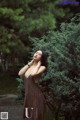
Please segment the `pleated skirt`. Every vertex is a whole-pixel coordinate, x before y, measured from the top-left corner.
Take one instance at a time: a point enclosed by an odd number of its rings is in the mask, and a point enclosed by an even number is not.
[[[23,120],[44,120],[45,118],[44,119],[46,110],[46,105],[45,98],[39,86],[37,86],[39,85],[35,83],[35,81],[32,76],[31,76],[27,78],[24,76],[24,85],[25,93],[24,98],[23,113]]]

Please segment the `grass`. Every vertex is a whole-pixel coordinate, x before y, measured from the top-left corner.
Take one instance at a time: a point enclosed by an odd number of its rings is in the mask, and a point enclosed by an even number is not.
[[[11,75],[8,73],[0,73],[0,92],[1,96],[3,94],[17,94],[17,87],[19,83],[18,82],[16,79],[17,76],[13,75]]]

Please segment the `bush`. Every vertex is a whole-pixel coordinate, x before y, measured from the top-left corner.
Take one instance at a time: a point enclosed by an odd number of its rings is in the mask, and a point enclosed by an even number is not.
[[[48,67],[47,74],[44,74],[41,79],[42,89],[44,85],[44,90],[47,103],[49,107],[52,111],[56,110],[55,115],[56,120],[57,120],[59,112],[63,112],[65,116],[65,120],[69,120],[68,119],[72,120],[73,118],[77,119],[80,118],[78,110],[80,109],[80,101],[79,103],[80,95],[80,24],[77,20],[77,23],[74,18],[73,18],[70,23],[62,23],[60,27],[60,30],[56,31],[49,31],[47,34],[40,38],[31,38],[32,42],[33,40],[33,45],[34,45],[32,53],[39,49],[43,49],[49,54],[48,63]]]

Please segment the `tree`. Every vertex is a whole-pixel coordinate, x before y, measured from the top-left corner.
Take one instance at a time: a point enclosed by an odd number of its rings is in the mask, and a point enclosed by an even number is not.
[[[47,31],[56,29],[57,28],[60,23],[60,22],[64,17],[64,20],[67,19],[72,16],[72,11],[70,15],[70,11],[69,7],[66,7],[64,10],[64,7],[63,7],[58,4],[59,0],[50,0],[52,1],[46,0],[13,0],[15,1],[11,0],[5,1],[7,0],[1,0],[0,3],[0,34],[1,50],[2,55],[3,53],[4,59],[2,63],[3,68],[5,71],[8,67],[8,63],[12,60],[8,60],[11,59],[13,60],[13,58],[18,59],[20,59],[16,61],[24,61],[25,58],[25,62],[28,61],[29,58],[28,57],[30,51],[30,47],[31,49],[33,45],[30,43],[33,43],[29,41],[29,36],[33,36],[40,37],[47,33]],[[17,56],[17,58],[13,57],[16,56]],[[14,39],[16,40],[11,40]],[[58,23],[59,20],[59,24]],[[16,48],[18,49],[15,49]],[[22,52],[19,52],[20,51]],[[26,53],[28,54],[25,54]],[[3,57],[2,58],[3,60]]]
[[[79,120],[80,118],[79,112],[80,106],[80,67],[80,22],[79,24],[80,18],[74,18],[76,19],[72,18],[70,23],[62,23],[60,27],[60,30],[56,31],[49,31],[46,36],[41,37],[40,39],[38,38],[34,38],[30,39],[33,40],[34,44],[33,50],[32,53],[37,50],[40,49],[44,49],[49,54],[48,63],[49,64],[48,67],[47,74],[44,74],[41,79],[40,82],[41,87],[46,98],[47,103],[51,111],[54,113],[55,110],[55,120],[59,120],[59,115],[64,115],[65,119],[66,120]]]
[[[19,21],[20,23],[23,19],[24,21],[24,16],[20,14],[22,14],[22,9],[17,8],[15,9],[10,8],[6,7],[8,5],[6,2],[2,2],[6,5],[5,7],[4,4],[1,4],[0,9],[0,51],[1,63],[3,71],[8,70],[9,65],[10,63],[14,63],[15,66],[15,59],[17,59],[17,61],[27,55],[24,54],[29,51],[29,47],[26,47],[25,44],[24,44],[19,36],[19,32],[17,32],[17,31],[19,27],[18,23],[19,25]]]

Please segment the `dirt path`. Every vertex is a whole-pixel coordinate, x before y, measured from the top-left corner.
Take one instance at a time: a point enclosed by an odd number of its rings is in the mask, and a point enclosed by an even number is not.
[[[0,95],[0,120],[4,120],[5,119],[1,119],[1,112],[8,112],[8,120],[24,120],[22,118],[23,106],[23,102],[22,104],[15,101],[17,100],[15,100],[17,97],[17,95],[9,94],[5,95]],[[6,120],[7,120],[7,119],[6,118]]]

